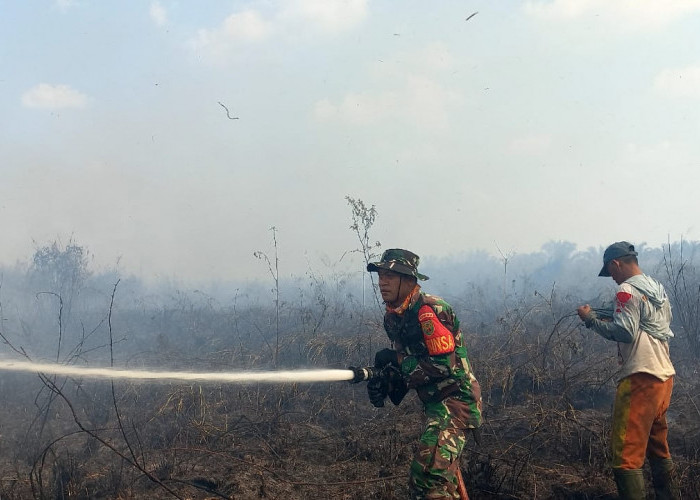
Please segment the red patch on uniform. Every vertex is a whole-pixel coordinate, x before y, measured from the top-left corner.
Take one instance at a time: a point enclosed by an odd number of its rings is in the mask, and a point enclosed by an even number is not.
[[[455,348],[454,338],[452,334],[439,320],[430,306],[425,305],[420,308],[418,316],[423,333],[424,340],[430,355],[438,355],[453,352]]]
[[[435,315],[432,309],[428,306],[423,306],[419,311],[419,317],[418,315],[419,322],[423,322],[430,319],[435,317]],[[425,312],[424,310],[425,308],[429,309]]]
[[[625,292],[622,291],[617,293],[617,299],[620,304],[624,307],[625,303],[631,299],[632,298],[632,294]]]
[[[621,291],[616,293],[616,297],[617,301],[615,313],[620,313],[625,306],[628,301],[632,298],[632,294],[627,292]]]

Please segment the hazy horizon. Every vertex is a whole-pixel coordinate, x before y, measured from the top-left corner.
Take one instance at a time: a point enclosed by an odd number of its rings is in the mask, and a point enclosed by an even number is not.
[[[671,241],[700,239],[690,207],[700,178],[700,146],[695,136],[700,124],[700,1],[640,2],[569,0],[510,2],[401,2],[309,0],[199,3],[162,0],[116,4],[78,0],[46,0],[35,2],[6,2],[0,6],[0,63],[6,70],[0,77],[0,225],[7,235],[0,247],[0,264],[28,261],[37,246],[72,241],[89,249],[98,269],[114,268],[148,281],[176,278],[188,283],[266,279],[269,269],[252,252],[275,253],[270,228],[275,226],[281,275],[344,266],[357,246],[346,195],[376,206],[378,216],[370,236],[386,247],[410,248],[428,261],[481,250],[495,256],[536,252],[550,241],[572,242],[580,252],[623,239],[656,247]]]

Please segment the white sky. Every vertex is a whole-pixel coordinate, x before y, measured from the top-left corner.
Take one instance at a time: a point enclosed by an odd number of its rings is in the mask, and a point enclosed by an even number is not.
[[[549,240],[568,240],[583,248],[621,240],[659,245],[669,238],[699,240],[697,191],[700,173],[700,0],[659,0],[450,1],[288,0],[199,2],[193,1],[0,0],[0,263],[29,260],[36,244],[72,240],[89,248],[97,266],[115,266],[145,278],[176,276],[184,280],[243,279],[268,275],[266,266],[252,256],[255,249],[272,253],[270,227],[275,225],[284,274],[303,275],[308,262],[333,261],[356,246],[346,194],[377,206],[378,220],[372,234],[386,247],[408,247],[423,256],[443,256],[473,250],[531,252]],[[221,103],[239,120],[229,120]]]

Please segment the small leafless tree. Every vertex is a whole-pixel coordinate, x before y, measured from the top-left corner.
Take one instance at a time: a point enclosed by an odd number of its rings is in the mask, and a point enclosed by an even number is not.
[[[689,350],[696,356],[700,355],[700,276],[696,267],[692,261],[692,256],[689,258],[684,255],[684,243],[682,239],[675,249],[670,242],[664,248],[663,263],[669,287],[668,291],[671,297],[675,319],[679,322],[683,332],[683,336]]]
[[[276,234],[277,234],[277,228],[273,226],[269,228],[273,236],[274,260],[274,264],[265,252],[259,251],[254,251],[254,256],[259,259],[263,260],[267,263],[269,271],[274,281],[275,306],[276,320],[276,343],[274,359],[274,363],[275,369],[278,365],[279,351],[280,317],[280,297],[279,268],[278,245]]]

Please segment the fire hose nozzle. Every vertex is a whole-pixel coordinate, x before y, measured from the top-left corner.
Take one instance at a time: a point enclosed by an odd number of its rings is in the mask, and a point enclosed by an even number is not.
[[[379,374],[379,369],[372,367],[351,367],[347,368],[352,371],[354,375],[352,380],[349,381],[352,384],[370,380],[377,377]]]

